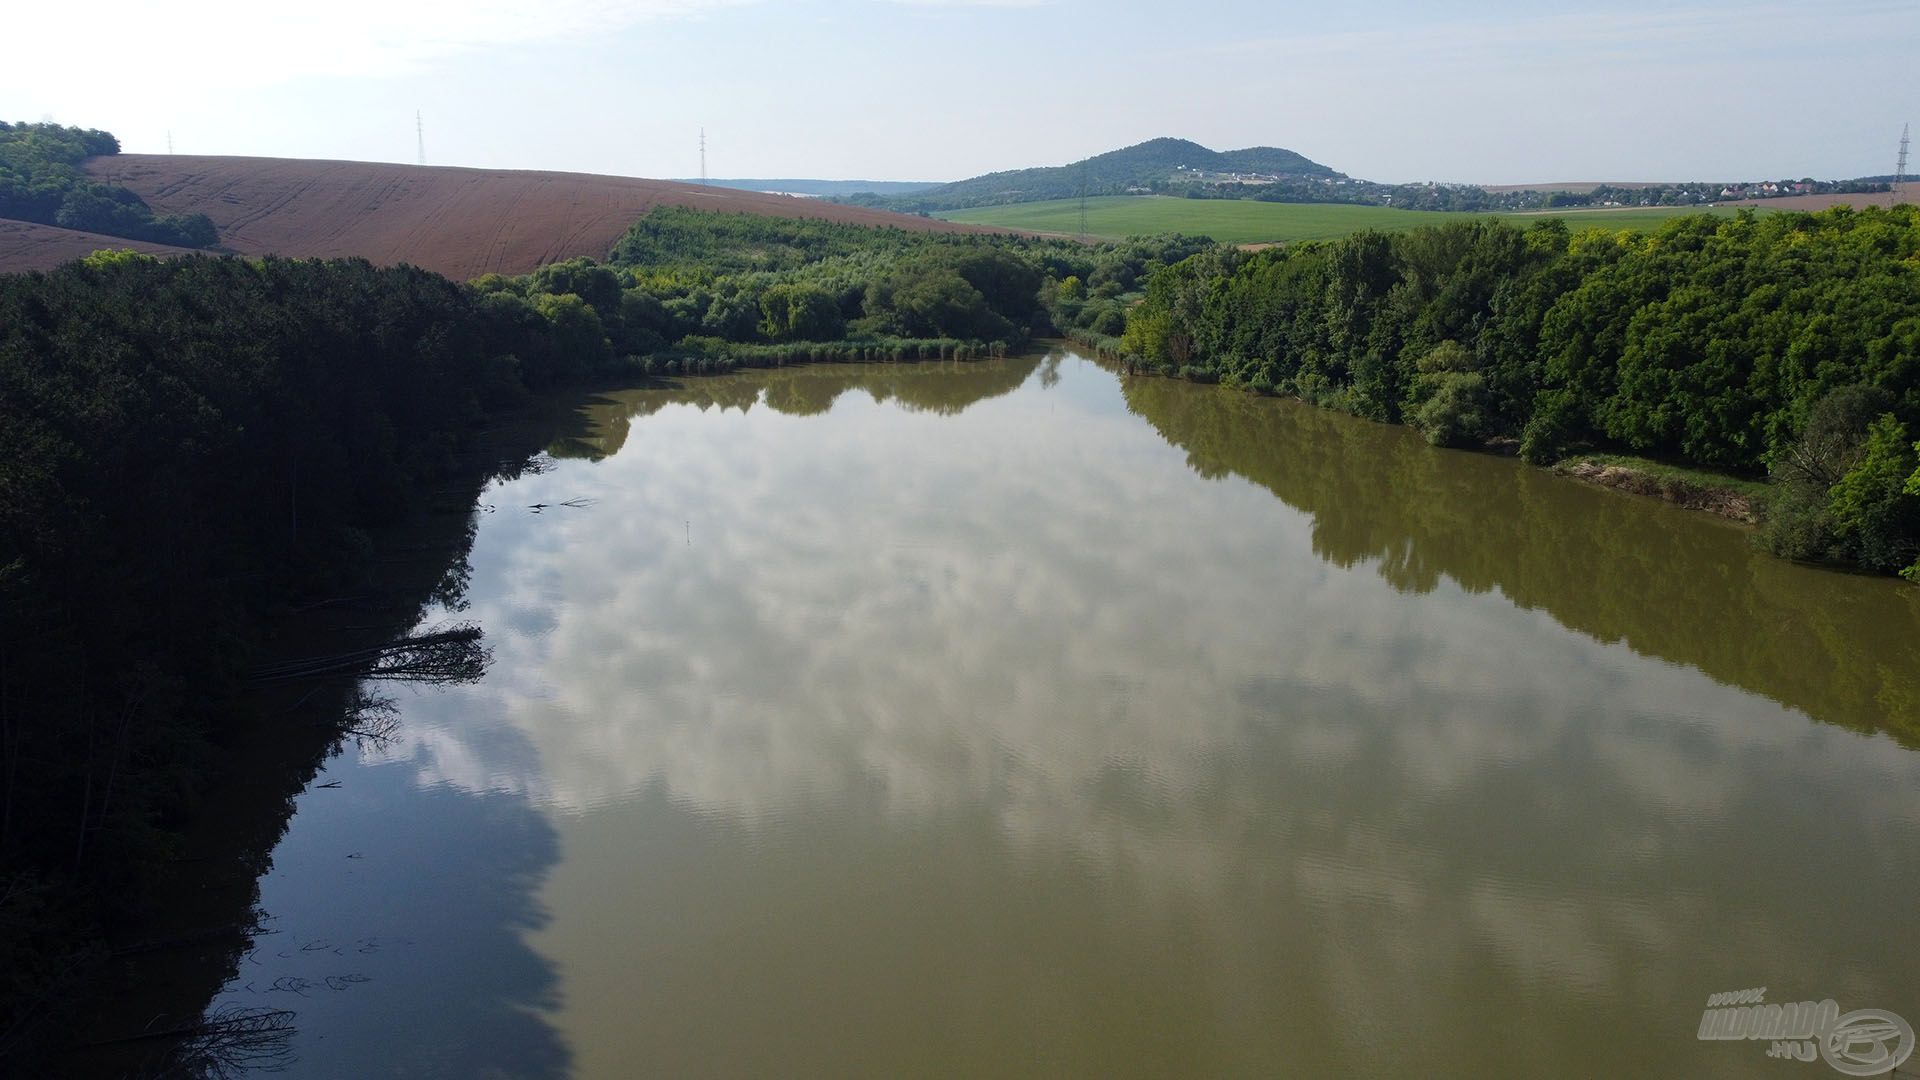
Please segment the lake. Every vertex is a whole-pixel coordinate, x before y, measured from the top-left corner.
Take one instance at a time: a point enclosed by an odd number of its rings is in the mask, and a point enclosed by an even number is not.
[[[1487,456],[1429,449],[1416,434],[1285,401],[1115,371],[1061,347],[1042,357],[979,362],[775,369],[590,396],[579,435],[482,497],[464,600],[427,620],[477,622],[493,655],[485,678],[456,688],[390,688],[396,723],[387,739],[348,744],[306,791],[259,887],[264,932],[217,1003],[294,1010],[293,1076],[1658,1076],[1837,1075],[1826,1064],[1767,1061],[1768,1041],[1701,1041],[1708,996],[1764,986],[1767,1000],[1920,1014],[1920,589],[1771,560],[1736,526]]]

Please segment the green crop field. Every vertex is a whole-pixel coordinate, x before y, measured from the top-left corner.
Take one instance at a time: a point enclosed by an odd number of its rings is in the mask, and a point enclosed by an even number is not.
[[[1097,239],[1118,239],[1126,236],[1174,232],[1206,236],[1228,243],[1261,243],[1334,238],[1365,229],[1398,230],[1481,216],[1469,213],[1414,211],[1360,205],[1267,203],[1247,200],[1202,200],[1160,196],[1107,196],[1086,199],[1086,233]],[[1076,236],[1081,232],[1080,201],[1072,199],[964,209],[935,215],[949,221]],[[1496,214],[1522,225],[1546,216],[1562,216],[1576,229],[1595,226],[1615,230],[1651,230],[1677,214],[1700,211],[1657,209],[1567,211],[1559,214]],[[1730,209],[1706,212],[1730,215]]]

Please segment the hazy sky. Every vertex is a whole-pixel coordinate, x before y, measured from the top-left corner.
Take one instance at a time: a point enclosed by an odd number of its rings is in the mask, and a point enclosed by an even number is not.
[[[1890,173],[1902,122],[1920,118],[1920,2],[1825,0],[1815,3],[1651,3],[1646,0],[1336,4],[1270,0],[624,0],[330,0],[326,3],[24,0],[4,17],[10,42],[0,74],[0,117],[107,127],[132,151],[177,152],[414,161],[416,108],[423,114],[429,163],[676,176],[699,174],[698,131],[707,128],[711,176],[954,179],[1000,168],[1061,163],[1161,135],[1183,136],[1220,149],[1262,144],[1287,147],[1353,175],[1384,180],[1717,179]]]

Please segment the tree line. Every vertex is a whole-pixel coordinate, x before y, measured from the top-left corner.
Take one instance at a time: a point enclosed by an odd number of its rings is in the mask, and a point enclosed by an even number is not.
[[[1124,320],[1119,298],[1137,289],[1153,270],[1211,246],[1204,238],[1160,237],[1095,247],[1069,241],[986,234],[942,234],[666,207],[655,210],[633,226],[604,265],[585,258],[554,264],[521,279],[488,274],[473,283],[487,305],[507,318],[557,321],[582,342],[575,355],[625,363],[642,374],[713,373],[739,366],[827,360],[871,361],[978,357],[1018,350],[1034,337],[1077,329],[1081,321],[1105,317],[1100,325],[1117,334]],[[1064,307],[1058,290],[1063,279],[1072,282]]]
[[[208,248],[218,241],[214,225],[205,215],[159,215],[130,189],[89,180],[82,166],[87,157],[119,154],[119,141],[108,132],[43,123],[0,123],[0,217],[119,237],[191,248]]]
[[[1920,431],[1920,212],[1911,207],[1854,211],[1843,207],[1817,214],[1677,218],[1653,234],[1573,232],[1556,219],[1522,229],[1500,222],[1468,222],[1248,253],[1216,248],[1155,273],[1127,322],[1122,348],[1142,363],[1168,373],[1298,397],[1374,419],[1415,425],[1437,444],[1468,446],[1513,439],[1527,460],[1547,464],[1580,447],[1618,448],[1682,464],[1773,478],[1777,482],[1762,541],[1777,554],[1920,576],[1920,476],[1913,439]]]

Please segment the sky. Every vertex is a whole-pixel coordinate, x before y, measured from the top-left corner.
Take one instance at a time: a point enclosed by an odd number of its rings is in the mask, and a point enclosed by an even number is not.
[[[414,162],[419,112],[429,164],[596,172],[651,177],[699,176],[701,129],[706,130],[709,176],[949,180],[1000,169],[1059,164],[1163,135],[1188,138],[1219,150],[1262,144],[1289,148],[1351,175],[1384,181],[1719,180],[1891,173],[1903,122],[1920,118],[1920,3],[1871,1],[1651,3],[1646,0],[1306,3],[1289,0],[538,0],[341,0],[293,5],[267,0],[41,2],[8,12],[8,62],[0,68],[0,119],[56,121],[114,131],[131,151],[248,155]]]

